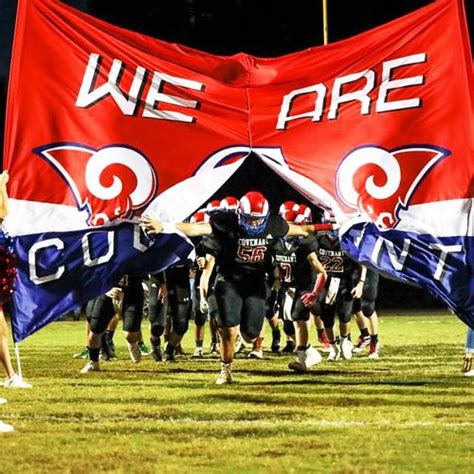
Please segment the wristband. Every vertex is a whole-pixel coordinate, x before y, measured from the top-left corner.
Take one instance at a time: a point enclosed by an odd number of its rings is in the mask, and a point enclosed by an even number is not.
[[[326,224],[313,224],[313,228],[314,232],[318,232],[329,231],[334,230],[334,225],[330,223]]]

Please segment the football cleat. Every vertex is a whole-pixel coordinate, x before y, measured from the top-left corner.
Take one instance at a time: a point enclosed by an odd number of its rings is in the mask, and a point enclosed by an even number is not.
[[[12,425],[5,423],[4,422],[0,420],[0,433],[5,433],[12,432],[14,431],[14,427]]]
[[[87,346],[83,351],[75,354],[73,356],[74,359],[89,359],[89,354]]]
[[[250,352],[248,356],[249,358],[258,359],[263,359],[263,346],[262,348],[263,341],[263,337],[257,337],[253,343],[253,347],[251,352]]]
[[[343,337],[340,346],[341,354],[344,360],[350,360],[352,357],[352,353],[353,345],[349,337]]]
[[[86,374],[90,372],[96,371],[100,371],[100,369],[99,362],[91,361],[90,361],[81,369],[80,373],[82,374]]]
[[[295,342],[290,339],[288,339],[285,346],[282,350],[282,353],[294,353],[296,348]]]
[[[151,351],[142,340],[138,344],[140,351],[141,355],[144,357],[149,356],[151,353]]]
[[[3,398],[0,398],[0,405],[8,403],[7,402],[7,400]]]
[[[174,354],[172,353],[165,352],[163,355],[163,362],[170,363],[175,363],[177,362]]]
[[[106,337],[106,341],[105,345],[109,359],[109,360],[113,360],[117,359],[116,351],[115,349],[115,345],[113,339],[110,339]]]
[[[218,385],[230,384],[233,382],[233,378],[231,370],[231,363],[227,363],[221,362],[221,371],[215,382],[217,386]]]
[[[246,348],[242,338],[239,334],[236,339],[235,346],[235,352],[236,354],[244,352],[245,348]]]
[[[325,353],[330,352],[330,348],[331,346],[325,332],[324,331],[319,339],[319,342],[321,346],[320,351]]]
[[[371,343],[369,347],[369,351],[368,358],[373,360],[379,358],[379,344],[377,343]]]
[[[175,354],[178,355],[186,355],[182,347],[181,342],[177,344],[175,348]]]
[[[12,376],[8,378],[4,381],[3,386],[6,388],[20,388],[25,389],[32,388],[31,384],[23,380],[24,379],[17,374],[13,374]]]
[[[314,347],[310,346],[305,350],[297,350],[296,360],[288,364],[289,369],[293,370],[297,372],[307,372],[311,367],[320,363],[322,359],[320,354]]]
[[[210,349],[211,355],[220,355],[220,351],[219,344],[217,342],[213,342],[211,345]]]
[[[359,336],[358,340],[354,346],[352,352],[355,353],[361,353],[364,348],[369,346],[370,344],[370,336]]]
[[[203,358],[204,356],[204,351],[203,347],[196,347],[192,357],[195,358]]]
[[[329,354],[327,360],[333,362],[338,361],[340,358],[341,352],[338,344],[336,343],[334,343],[330,345],[330,349]]]
[[[131,343],[127,342],[128,349],[130,358],[134,363],[138,363],[141,361],[141,357],[142,357],[140,349],[139,344],[140,343],[136,342]]]

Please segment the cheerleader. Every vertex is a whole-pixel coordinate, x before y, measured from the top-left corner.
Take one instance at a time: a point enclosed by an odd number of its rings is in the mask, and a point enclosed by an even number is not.
[[[31,388],[31,385],[23,380],[14,370],[11,361],[8,345],[8,328],[2,305],[9,300],[13,291],[13,285],[15,277],[14,256],[8,251],[7,244],[7,239],[4,234],[0,229],[0,361],[5,370],[7,377],[2,386],[8,388]],[[0,175],[0,222],[2,222],[8,213],[8,197],[6,187],[9,178],[8,171],[4,171]],[[13,426],[0,421],[0,433],[9,432],[13,431]],[[0,404],[6,403],[6,399],[0,399]]]

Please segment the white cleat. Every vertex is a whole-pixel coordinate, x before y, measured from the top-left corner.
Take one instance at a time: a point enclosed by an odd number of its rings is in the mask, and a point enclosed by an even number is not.
[[[370,344],[370,336],[365,336],[367,337],[360,336],[353,348],[353,353],[358,353],[362,352],[364,348],[368,347]]]
[[[333,362],[338,361],[340,358],[341,352],[339,347],[338,344],[334,343],[332,343],[330,349],[329,354],[327,360]]]
[[[352,357],[353,345],[351,341],[348,337],[342,337],[341,345],[340,348],[342,357],[346,360],[350,360]]]
[[[231,370],[231,363],[227,363],[221,362],[221,371],[215,382],[217,386],[218,385],[230,384],[233,382],[233,378]]]
[[[0,398],[0,405],[8,403],[7,402],[7,400],[3,398]]]
[[[80,373],[82,374],[86,374],[90,372],[99,371],[100,371],[100,369],[99,362],[91,361],[90,361],[81,369]]]
[[[263,350],[261,349],[254,349],[248,354],[248,358],[257,359],[263,359]]]
[[[474,369],[471,370],[467,372],[466,373],[465,371],[463,375],[467,377],[474,377]]]
[[[370,346],[369,352],[368,359],[375,360],[379,358],[379,344],[377,343],[371,343]]]
[[[204,349],[201,347],[196,347],[192,357],[195,358],[203,358],[204,356]]]
[[[21,388],[25,389],[28,388],[32,388],[31,384],[25,381],[17,374],[13,374],[12,376],[8,378],[4,381],[3,386],[6,388]]]
[[[140,343],[136,342],[131,343],[127,342],[128,349],[130,358],[134,363],[139,363],[141,360],[142,355],[140,349],[139,344]]]
[[[313,347],[309,346],[306,350],[297,350],[296,356],[297,354],[296,360],[288,364],[289,369],[293,370],[297,372],[307,372],[311,367],[320,363],[322,358],[319,352]]]
[[[6,433],[15,431],[13,426],[3,422],[3,421],[0,420],[0,433]]]

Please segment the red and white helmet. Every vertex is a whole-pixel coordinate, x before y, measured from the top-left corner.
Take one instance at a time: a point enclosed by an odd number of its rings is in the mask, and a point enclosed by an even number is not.
[[[269,204],[267,200],[260,192],[251,191],[247,193],[240,199],[238,211],[239,217],[239,225],[247,232],[251,234],[258,234],[264,230],[269,214]]]
[[[312,212],[310,207],[304,204],[300,204],[299,206],[298,213],[301,217],[297,220],[302,221],[297,223],[304,224],[311,223],[312,221]]]
[[[325,209],[321,218],[322,223],[336,223],[336,220],[334,212],[331,210]]]
[[[299,215],[297,211],[291,210],[287,210],[280,216],[288,223],[296,223],[296,221]]]
[[[232,196],[227,196],[220,201],[220,207],[222,210],[229,211],[234,211],[234,212],[238,209],[239,205],[239,200],[236,198]]]
[[[206,211],[205,209],[200,209],[191,216],[190,221],[192,223],[205,223],[209,222],[209,216]]]
[[[209,202],[206,207],[206,212],[209,213],[217,212],[222,210],[221,205],[221,201],[219,200],[213,200]]]
[[[285,201],[280,205],[279,210],[279,215],[284,216],[285,212],[290,211],[295,211],[295,212],[299,210],[299,206],[296,202],[292,201]]]

